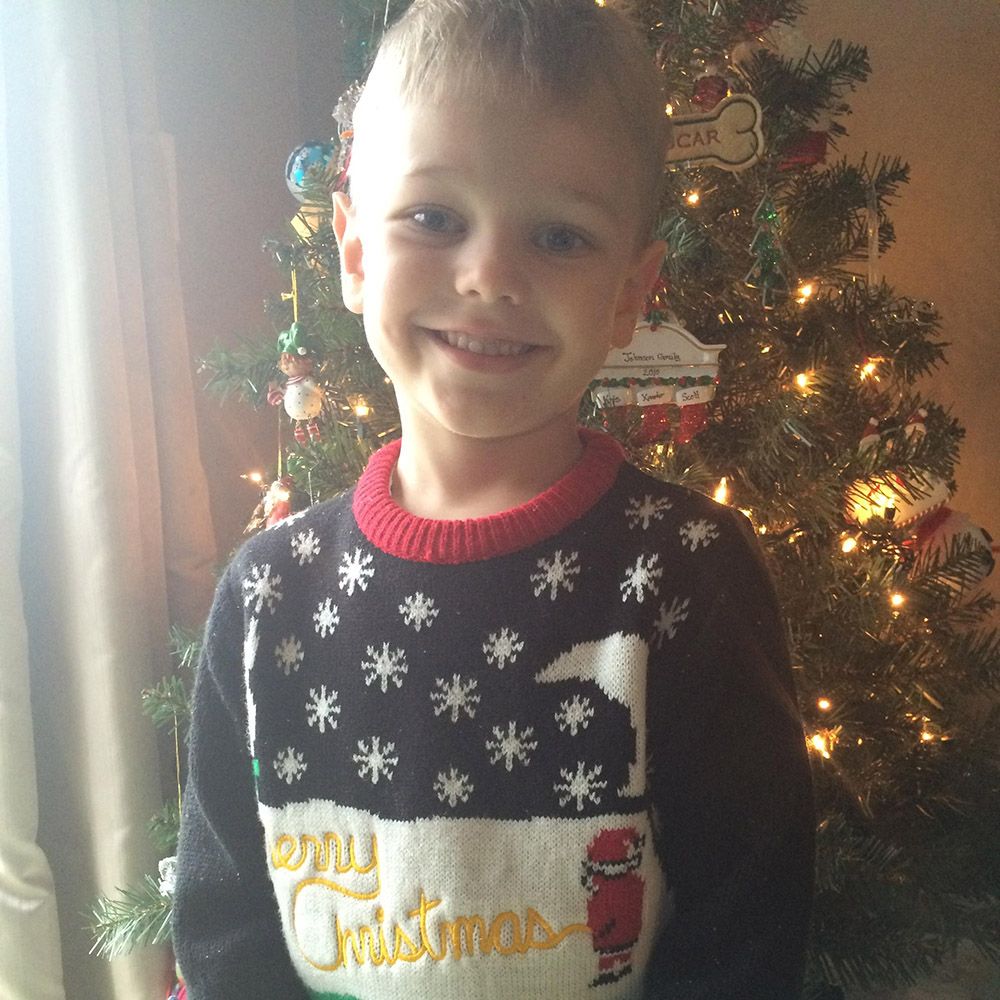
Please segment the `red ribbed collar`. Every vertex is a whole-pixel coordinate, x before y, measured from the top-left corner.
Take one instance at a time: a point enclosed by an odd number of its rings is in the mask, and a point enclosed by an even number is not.
[[[625,454],[616,440],[602,433],[581,428],[584,452],[578,463],[552,486],[525,504],[501,513],[481,518],[458,520],[436,520],[418,517],[401,508],[393,499],[390,491],[391,477],[397,461],[401,442],[397,439],[373,455],[356,488],[353,500],[353,512],[359,528],[371,542],[390,555],[414,561],[447,564],[471,562],[511,553],[558,533],[589,510],[613,484]]]

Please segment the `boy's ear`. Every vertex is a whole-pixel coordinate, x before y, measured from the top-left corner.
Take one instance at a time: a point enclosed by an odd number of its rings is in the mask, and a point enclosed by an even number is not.
[[[619,297],[615,314],[612,346],[620,348],[626,347],[633,337],[636,321],[659,275],[667,247],[666,241],[653,241],[639,253],[629,276]]]
[[[347,194],[343,192],[335,192],[333,196],[333,227],[339,251],[343,302],[347,309],[358,314],[363,314],[363,285],[364,281],[363,260],[363,250],[356,210]]]

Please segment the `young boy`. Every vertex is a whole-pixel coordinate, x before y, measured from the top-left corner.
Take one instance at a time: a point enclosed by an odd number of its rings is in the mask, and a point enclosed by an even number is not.
[[[611,346],[627,344],[665,248],[650,239],[664,155],[663,99],[640,33],[618,12],[589,0],[418,0],[386,36],[357,112],[349,194],[335,196],[345,304],[363,316],[369,344],[396,388],[403,438],[375,455],[354,491],[259,534],[239,552],[219,586],[197,682],[175,904],[175,944],[192,1000],[333,998],[429,1000],[675,998],[786,1000],[799,994],[811,888],[812,816],[808,769],[779,616],[748,525],[737,513],[633,470],[611,438],[577,428],[578,401]]]

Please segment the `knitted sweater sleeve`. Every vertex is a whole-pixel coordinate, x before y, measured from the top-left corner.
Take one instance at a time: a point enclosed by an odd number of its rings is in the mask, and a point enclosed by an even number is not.
[[[684,658],[670,668],[671,688],[651,705],[650,740],[653,752],[652,787],[663,830],[662,850],[674,896],[672,916],[661,939],[648,982],[650,1000],[795,1000],[801,992],[813,885],[814,815],[809,765],[795,694],[784,629],[775,594],[750,525],[739,514],[729,534],[730,550],[711,611]]]
[[[173,938],[176,955],[191,1000],[245,1000],[254,997],[306,1000],[307,992],[293,971],[282,933],[276,903],[266,869],[263,834],[258,815],[248,742],[242,662],[244,642],[242,609],[231,571],[220,583],[206,629],[203,651],[194,686],[189,752],[189,769],[184,795],[173,911]]]

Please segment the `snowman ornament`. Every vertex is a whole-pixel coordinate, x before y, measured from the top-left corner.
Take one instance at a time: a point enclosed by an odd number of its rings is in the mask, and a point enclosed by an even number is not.
[[[294,435],[299,444],[320,440],[321,435],[317,419],[323,410],[325,398],[321,387],[313,377],[315,363],[303,341],[302,329],[297,322],[280,335],[278,343],[281,354],[278,367],[286,377],[284,385],[272,384],[268,396],[269,401],[273,406],[283,402],[285,411],[294,422]]]

